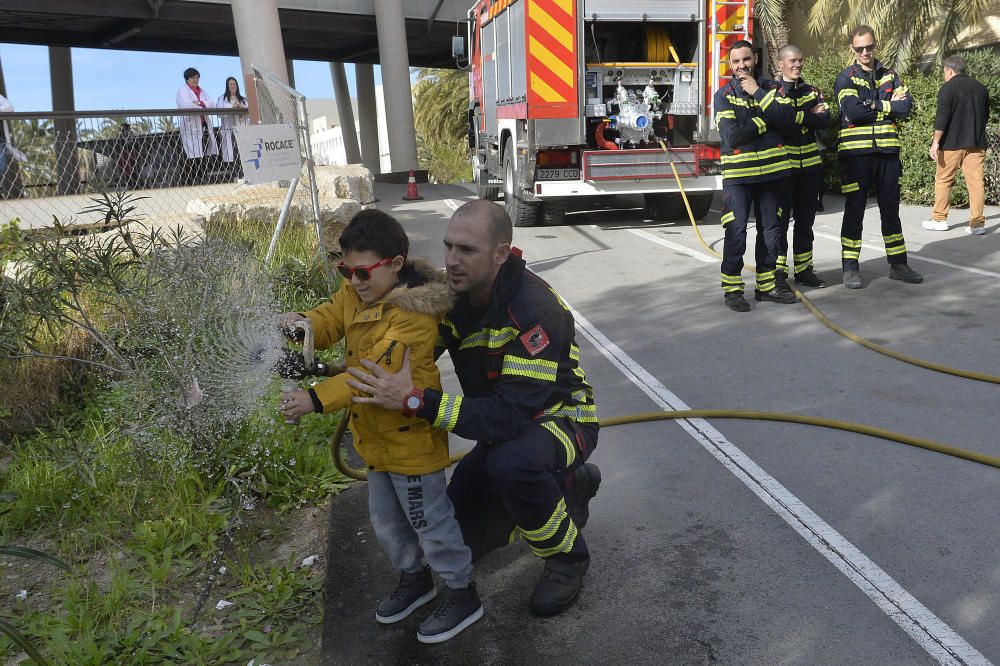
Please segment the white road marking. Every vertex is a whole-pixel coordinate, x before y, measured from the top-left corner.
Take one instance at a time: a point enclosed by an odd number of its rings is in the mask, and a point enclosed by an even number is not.
[[[717,263],[719,260],[711,255],[692,249],[678,243],[673,242],[645,231],[633,229],[627,229],[630,233],[650,241],[690,256],[703,262],[710,263]]]
[[[447,207],[454,211],[458,209],[464,203],[453,199],[446,199],[442,201]]]
[[[990,665],[989,661],[871,560],[713,427],[703,419],[677,420],[679,425],[850,580],[939,663]],[[597,329],[574,308],[570,306],[578,329],[608,360],[664,410],[686,410],[692,409]]]
[[[1000,273],[974,267],[961,265],[944,260],[928,257],[921,254],[914,250],[908,250],[907,255],[922,261],[960,270],[988,277],[1000,278]],[[815,236],[824,239],[834,241],[840,244],[840,237],[827,234],[820,232],[814,232]],[[884,254],[884,248],[873,243],[863,242],[862,246]]]

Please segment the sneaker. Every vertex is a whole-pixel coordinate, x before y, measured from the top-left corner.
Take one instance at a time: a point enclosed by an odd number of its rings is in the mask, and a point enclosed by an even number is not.
[[[557,557],[546,559],[541,579],[532,592],[529,604],[529,610],[534,614],[540,616],[551,616],[559,614],[573,605],[578,598],[584,575],[589,567],[589,559],[582,561],[569,561]]]
[[[851,289],[860,289],[864,287],[860,277],[859,271],[856,269],[848,269],[843,271],[843,283],[846,288]]]
[[[950,228],[946,221],[930,219],[922,221],[922,227],[927,230],[934,231],[946,231]]]
[[[967,234],[978,235],[983,235],[987,232],[984,226],[975,227],[967,226],[966,225],[965,230]]]
[[[906,264],[890,265],[889,279],[900,280],[909,283],[923,283],[923,277],[912,269]]]
[[[434,599],[437,595],[429,567],[425,566],[421,571],[413,573],[402,572],[399,583],[388,599],[380,600],[376,609],[376,619],[379,623],[386,624],[396,623],[406,618],[416,609]]]
[[[470,584],[466,588],[454,589],[444,586],[441,595],[441,599],[437,607],[429,617],[421,623],[417,631],[417,638],[419,642],[427,644],[441,643],[450,639],[483,617],[484,611],[474,582]]]
[[[564,492],[569,515],[578,529],[582,529],[586,524],[589,518],[589,501],[597,494],[601,481],[601,472],[595,464],[586,463],[577,467],[573,472],[564,479]]]
[[[777,286],[769,291],[765,292],[755,289],[754,299],[758,301],[770,301],[785,304],[797,303],[797,299],[793,292],[790,291],[787,286]]]
[[[815,272],[811,266],[799,272],[795,276],[796,283],[815,288],[822,288],[826,286],[825,281],[820,278]]]
[[[738,312],[746,312],[750,310],[750,306],[745,299],[742,292],[729,292],[725,294],[725,304],[732,310]]]

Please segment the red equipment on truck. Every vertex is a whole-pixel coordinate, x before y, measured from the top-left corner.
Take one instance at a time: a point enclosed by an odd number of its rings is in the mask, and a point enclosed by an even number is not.
[[[468,64],[470,71],[469,141],[473,154],[473,170],[481,198],[496,200],[502,198],[515,225],[561,224],[571,198],[631,193],[644,195],[647,214],[655,220],[686,219],[686,212],[669,161],[673,159],[697,219],[706,216],[714,193],[721,189],[718,134],[712,107],[713,94],[731,78],[725,56],[735,40],[752,38],[752,0],[481,0],[468,12]],[[464,44],[455,44],[455,57],[465,57]],[[671,147],[669,157],[659,145],[661,140]]]

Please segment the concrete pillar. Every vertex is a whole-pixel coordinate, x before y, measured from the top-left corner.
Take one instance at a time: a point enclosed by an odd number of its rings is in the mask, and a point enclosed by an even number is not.
[[[293,59],[287,57],[286,61],[287,79],[289,84],[292,88],[296,88],[294,73]]]
[[[380,174],[380,166],[377,105],[375,90],[373,64],[355,64],[355,74],[358,105],[358,118],[360,129],[360,150],[363,164],[374,174]]]
[[[417,168],[416,142],[409,71],[407,42],[402,0],[374,0],[383,88],[386,108],[386,120],[388,131],[392,172],[401,172]]]
[[[57,181],[57,194],[73,194],[79,190],[79,182],[78,163],[76,151],[76,118],[54,120],[55,137],[54,142],[54,150],[56,157],[57,172],[55,176]],[[53,112],[75,111],[71,50],[67,47],[48,47]]]
[[[348,83],[344,63],[331,62],[330,67],[342,136],[345,148],[346,160],[348,164],[356,164],[361,162],[360,152],[358,144],[357,135]]]
[[[277,0],[239,0],[231,3],[244,84],[243,89],[248,100],[252,122],[258,122],[259,112],[251,64],[257,65],[283,81],[288,82],[288,72],[280,26],[277,4]]]
[[[3,73],[2,62],[0,62],[0,94],[7,98],[7,95]]]

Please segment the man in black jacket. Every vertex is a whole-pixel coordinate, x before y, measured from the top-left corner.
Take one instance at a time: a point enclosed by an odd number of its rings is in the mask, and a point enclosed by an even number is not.
[[[959,55],[946,57],[943,64],[944,84],[939,91],[934,134],[928,155],[936,162],[935,201],[932,220],[923,221],[923,228],[934,231],[948,230],[947,218],[950,192],[959,167],[964,174],[970,201],[970,220],[966,232],[978,235],[985,233],[985,219],[984,156],[987,145],[986,130],[989,117],[989,95],[985,86],[966,74],[966,63]]]
[[[539,616],[557,615],[577,600],[590,557],[581,529],[588,519],[588,503],[599,487],[600,473],[596,466],[585,462],[597,444],[598,424],[592,389],[579,363],[580,351],[575,342],[575,322],[568,306],[549,285],[527,268],[519,250],[511,247],[512,224],[503,207],[483,200],[465,204],[454,213],[444,239],[448,282],[458,296],[454,307],[441,322],[439,352],[451,355],[464,396],[413,385],[407,361],[395,375],[374,364],[362,362],[371,375],[352,368],[350,385],[371,396],[354,399],[427,419],[432,424],[478,443],[456,466],[448,492],[473,560],[521,536],[545,563],[543,575],[532,594],[528,608]]]

